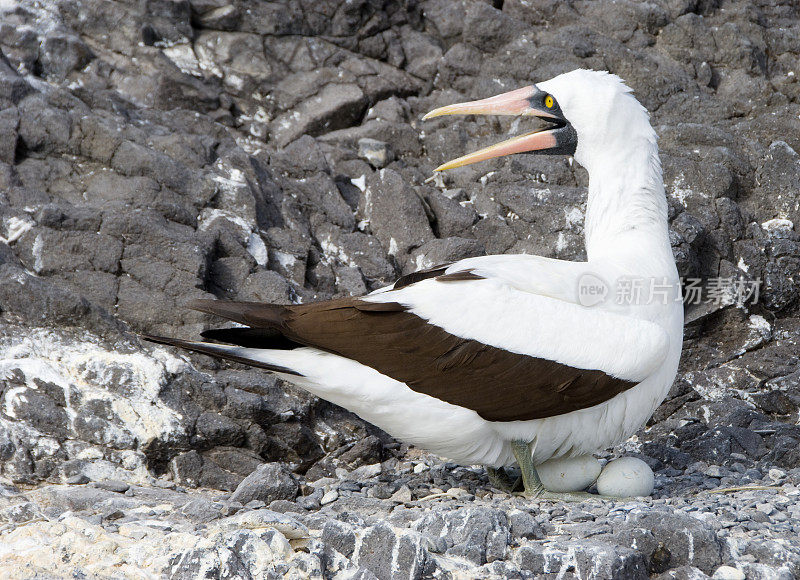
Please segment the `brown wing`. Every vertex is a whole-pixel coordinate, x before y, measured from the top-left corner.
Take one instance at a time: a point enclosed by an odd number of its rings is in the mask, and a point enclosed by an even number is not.
[[[632,387],[638,383],[618,379],[598,370],[579,369],[545,359],[519,354],[453,335],[413,314],[397,303],[370,303],[352,297],[318,303],[286,306],[210,301],[194,301],[194,308],[256,327],[266,327],[279,331],[284,341],[319,348],[357,361],[408,385],[411,389],[475,411],[485,419],[493,421],[529,420],[558,415],[599,404]],[[236,343],[235,334],[237,330],[245,333],[250,329],[228,329],[225,340]],[[257,342],[249,332],[247,346],[256,346]],[[264,338],[263,348],[274,348],[270,339]]]

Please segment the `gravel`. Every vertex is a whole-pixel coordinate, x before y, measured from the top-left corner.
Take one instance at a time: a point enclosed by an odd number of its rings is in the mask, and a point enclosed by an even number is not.
[[[0,575],[20,577],[125,577],[145,573],[159,577],[333,577],[794,578],[800,575],[800,357],[800,189],[800,119],[797,114],[800,13],[791,1],[525,1],[320,2],[21,0],[0,5],[0,494]],[[674,251],[682,276],[762,281],[757,304],[702,304],[688,308],[685,347],[679,377],[653,419],[632,440],[597,455],[604,462],[624,455],[641,458],[656,472],[652,498],[559,504],[533,502],[492,489],[482,468],[457,466],[405,445],[352,415],[262,372],[141,343],[138,331],[194,338],[211,320],[183,306],[192,298],[229,298],[287,303],[366,293],[422,266],[484,253],[523,252],[582,260],[586,173],[565,159],[521,155],[462,168],[426,181],[438,164],[528,128],[500,118],[419,119],[434,107],[521,87],[578,67],[607,69],[624,77],[648,109],[660,138]]]

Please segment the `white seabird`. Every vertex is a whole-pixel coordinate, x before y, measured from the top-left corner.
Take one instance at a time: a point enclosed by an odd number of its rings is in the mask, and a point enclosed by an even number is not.
[[[194,301],[192,307],[248,326],[205,331],[204,337],[224,344],[147,336],[152,340],[269,369],[314,394],[354,412],[395,437],[462,464],[483,464],[493,469],[519,462],[527,495],[562,497],[544,490],[534,466],[552,458],[584,456],[627,439],[644,424],[665,397],[676,375],[682,344],[683,313],[678,276],[668,236],[667,206],[655,134],[646,111],[617,76],[604,72],[576,70],[541,83],[487,99],[443,107],[425,115],[480,114],[535,116],[550,123],[546,129],[519,136],[439,166],[443,170],[503,155],[526,152],[570,155],[590,173],[585,224],[587,262],[572,262],[527,255],[501,255],[471,258],[405,276],[391,286],[365,296],[301,305],[280,305],[218,301]],[[638,290],[617,298],[617,288]]]

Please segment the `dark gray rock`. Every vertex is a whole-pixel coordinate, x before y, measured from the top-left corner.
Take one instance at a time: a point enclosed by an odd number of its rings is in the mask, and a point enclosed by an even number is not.
[[[367,104],[367,100],[363,92],[357,85],[347,84],[330,84],[325,86],[315,95],[301,103],[293,112],[281,115],[270,124],[271,136],[279,146],[284,146],[304,134],[315,136],[348,126],[356,121],[362,114]]]
[[[374,435],[370,435],[362,439],[359,439],[351,448],[338,456],[338,460],[349,468],[356,468],[362,465],[370,465],[380,463],[384,456],[384,446],[382,441]]]
[[[223,447],[219,446],[203,454],[203,466],[199,485],[226,491],[234,491],[243,480],[259,466],[263,463],[261,457],[253,451],[242,448]]]
[[[362,138],[358,140],[358,154],[375,168],[382,168],[389,164],[394,159],[394,155],[387,143],[369,138]]]
[[[268,463],[260,466],[242,481],[231,496],[231,501],[237,501],[243,504],[256,500],[268,503],[277,500],[293,500],[298,494],[298,484],[288,471],[281,464],[273,463]]]
[[[432,79],[437,70],[438,63],[442,55],[442,48],[428,35],[419,32],[409,27],[405,27],[401,29],[401,34],[403,50],[406,60],[406,70],[411,74],[424,79]]]
[[[319,228],[316,233],[316,237],[321,247],[323,255],[322,260],[332,261],[336,264],[357,267],[368,281],[382,285],[390,282],[396,275],[395,269],[385,251],[379,237],[358,232],[344,233],[339,229],[328,226]]]
[[[205,412],[200,415],[196,422],[196,427],[199,438],[207,445],[218,445],[241,446],[244,441],[245,435],[244,428],[237,422],[221,414]]]
[[[0,51],[0,98],[6,103],[16,104],[26,95],[30,93],[33,89],[14,69],[9,62],[5,54]]]
[[[710,574],[722,563],[722,546],[712,526],[690,516],[663,512],[632,514],[615,526],[614,538],[619,545],[636,550],[645,556],[648,570],[655,572],[661,572],[668,568],[684,565],[693,565]]]
[[[82,68],[92,60],[93,54],[87,45],[78,38],[70,35],[53,35],[45,38],[39,48],[39,61],[44,75],[57,80],[64,80],[70,72]]]
[[[677,567],[654,577],[660,580],[669,580],[673,579],[678,580],[705,580],[711,577],[696,567],[687,565]]]
[[[41,95],[31,94],[23,99],[19,104],[20,119],[18,131],[19,139],[26,150],[34,152],[52,153],[57,152],[65,153],[72,128],[71,118],[64,111],[48,105]]]
[[[535,540],[544,540],[545,534],[541,526],[531,514],[525,511],[519,510],[514,510],[507,513],[511,535],[515,538],[521,538]]]
[[[363,150],[364,154],[358,153],[360,157],[369,162],[371,167],[381,167],[372,162],[383,163],[379,159],[385,159],[388,164],[397,157],[403,158],[419,156],[422,152],[419,134],[407,122],[388,121],[381,117],[367,120],[361,125],[331,132],[318,138],[321,142],[333,144],[343,148],[352,148],[355,152]],[[365,140],[372,143],[369,149],[365,149],[360,143]],[[364,156],[368,151],[374,151],[377,155],[371,154],[373,161]],[[376,142],[387,144],[384,147]]]
[[[426,198],[428,203],[436,218],[434,230],[439,238],[446,238],[452,236],[457,236],[471,227],[478,219],[477,214],[470,204],[463,204],[455,199],[439,193],[433,193]]]
[[[197,452],[193,450],[178,455],[173,458],[170,464],[171,471],[174,479],[182,484],[196,487],[200,485],[200,481],[202,476],[203,460],[202,456]]]
[[[353,527],[344,522],[336,520],[329,520],[325,525],[322,531],[322,541],[327,545],[349,558],[353,555],[356,544],[356,534]]]
[[[61,439],[65,439],[69,431],[67,411],[55,401],[44,393],[37,390],[26,388],[17,393],[13,399],[6,401],[9,406],[9,411],[20,421],[28,423],[36,429],[48,435]]]
[[[425,547],[427,543],[423,537],[413,533],[397,534],[392,527],[385,523],[379,523],[364,530],[358,550],[352,556],[353,562],[373,572],[376,576],[385,578],[420,577],[424,573],[429,556]]]
[[[259,270],[253,273],[246,279],[242,288],[238,294],[238,298],[245,300],[258,301],[281,304],[290,302],[294,293],[292,288],[285,278],[276,272],[272,271]]]
[[[385,252],[401,261],[407,261],[407,252],[434,238],[420,198],[395,170],[385,169],[380,174],[369,180],[359,208],[359,214],[369,222],[370,229],[380,241]]]
[[[426,243],[412,253],[413,262],[417,269],[448,263],[471,257],[485,255],[485,251],[482,243],[477,240],[454,237],[450,237],[445,239],[435,239]]]
[[[797,9],[789,2],[493,2],[481,1],[260,3],[213,0],[122,2],[21,1],[0,7],[0,351],[6,354],[0,387],[0,473],[26,490],[0,483],[3,541],[19,536],[43,538],[41,545],[82,545],[88,532],[99,544],[131,523],[141,553],[169,550],[141,518],[181,532],[184,547],[136,564],[150,576],[182,575],[410,577],[705,577],[725,561],[754,578],[800,575],[794,491],[798,480],[798,323],[800,247],[797,186],[800,141]],[[586,173],[563,158],[521,155],[445,172],[426,182],[436,164],[532,128],[530,118],[454,117],[420,121],[431,108],[524,86],[580,66],[621,74],[650,111],[660,139],[674,252],[682,276],[762,280],[759,304],[691,310],[679,379],[648,427],[638,434],[639,454],[657,471],[654,499],[557,507],[489,492],[483,470],[455,466],[410,450],[351,415],[263,372],[138,344],[129,329],[192,338],[218,321],[184,307],[191,298],[227,298],[288,304],[368,292],[424,265],[485,253],[519,252],[582,260]],[[266,459],[289,491],[287,499],[240,501],[212,490],[234,492]],[[126,575],[125,563],[109,560],[109,570],[52,560],[44,548],[30,557],[41,569],[0,569],[0,575]],[[314,540],[274,515],[249,528],[239,519],[267,506],[307,522]],[[700,490],[749,483],[783,488],[704,495]],[[70,492],[41,487],[47,482],[71,481]],[[84,486],[114,480],[117,491]],[[171,568],[152,568],[171,557]]]
[[[469,3],[463,18],[463,37],[465,41],[485,51],[493,51],[512,39],[521,31],[520,23],[487,3],[479,2]]]
[[[43,229],[39,230],[33,229],[21,238],[17,246],[21,259],[28,269],[38,274],[52,274],[56,272],[81,270],[106,272],[114,274],[119,270],[123,249],[122,243],[113,237],[97,233]]]
[[[340,195],[335,183],[330,177],[323,173],[310,177],[287,181],[285,188],[290,192],[305,200],[317,210],[325,214],[325,221],[346,229],[352,230],[355,225],[355,220],[351,209]]]
[[[0,111],[0,131],[5,137],[0,147],[0,162],[6,163],[12,165],[14,164],[16,156],[17,142],[18,135],[17,130],[19,122],[19,115],[16,107],[11,107]]]
[[[464,558],[476,565],[480,565],[504,558],[510,535],[507,516],[501,511],[485,508],[465,509],[454,512],[432,512],[424,516],[414,524],[414,529],[431,538],[443,538],[448,546],[447,553]]]
[[[94,486],[101,489],[118,493],[123,493],[130,489],[130,485],[124,482],[116,480],[104,480],[104,481],[95,482]]]
[[[535,576],[571,572],[578,578],[609,579],[636,579],[648,577],[647,567],[641,553],[635,550],[619,547],[599,541],[584,540],[580,542],[538,543],[518,549],[515,555],[515,561],[519,569]]]

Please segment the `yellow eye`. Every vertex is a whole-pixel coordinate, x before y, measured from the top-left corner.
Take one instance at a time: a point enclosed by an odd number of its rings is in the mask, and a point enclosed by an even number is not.
[[[544,102],[545,106],[549,109],[553,107],[554,104],[554,100],[552,96],[548,95],[547,97],[546,95]]]

